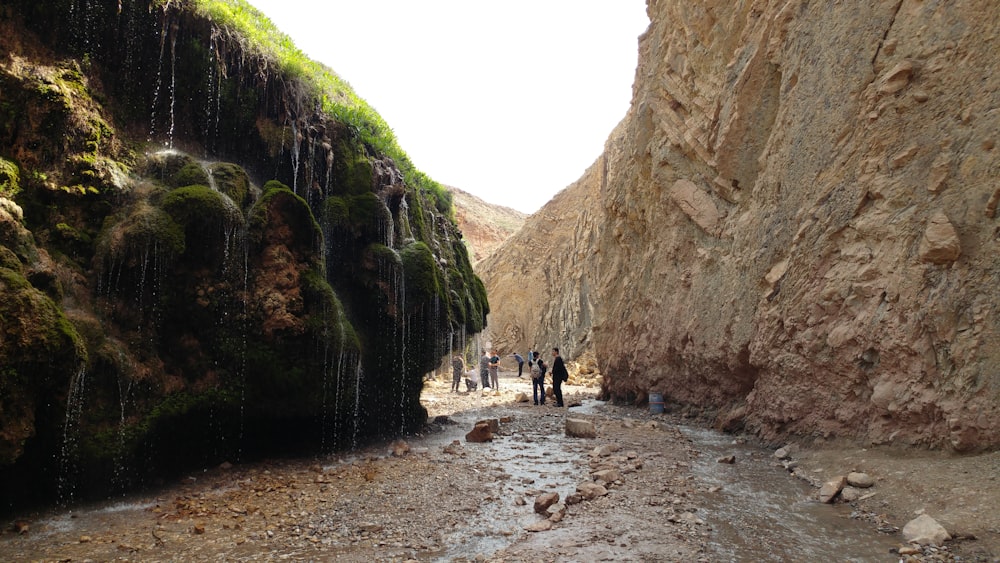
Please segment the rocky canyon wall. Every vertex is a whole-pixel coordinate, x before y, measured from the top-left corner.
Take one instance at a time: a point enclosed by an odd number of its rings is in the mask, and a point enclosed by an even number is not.
[[[482,282],[475,276],[446,191],[414,168],[380,117],[331,71],[305,57],[258,12],[241,0],[16,2],[0,2],[0,512],[57,498],[64,502],[148,485],[190,469],[265,456],[327,452],[422,427],[427,415],[419,401],[424,377],[449,351],[483,329],[488,308]]]
[[[591,348],[591,328],[594,311],[591,296],[597,282],[593,250],[598,244],[599,221],[600,213],[596,205],[604,178],[604,162],[603,158],[589,168],[582,178],[561,192],[541,210],[529,217],[522,228],[493,254],[477,265],[492,303],[496,304],[489,320],[487,337],[497,349],[504,353],[525,352],[529,349],[546,350],[558,345],[567,357],[574,358]]]
[[[606,178],[586,209],[595,245],[585,246],[567,234],[585,223],[565,219],[550,256],[582,255],[572,276],[586,270],[596,277],[585,293],[569,283],[550,298],[552,303],[589,302],[593,318],[560,317],[550,333],[585,333],[588,319],[609,397],[640,402],[648,391],[658,391],[679,402],[719,409],[720,422],[729,427],[744,425],[767,438],[844,436],[870,441],[970,450],[1000,446],[1000,326],[995,288],[1000,278],[996,136],[1000,128],[1000,76],[994,54],[1000,41],[1000,5],[988,1],[936,2],[914,0],[843,2],[793,0],[742,2],[649,0],[650,29],[640,39],[640,56],[631,111],[607,144],[603,159]],[[497,282],[495,270],[482,271],[487,284],[499,297],[513,281]],[[505,268],[517,251],[508,244],[493,260]],[[513,315],[500,298],[493,318]]]

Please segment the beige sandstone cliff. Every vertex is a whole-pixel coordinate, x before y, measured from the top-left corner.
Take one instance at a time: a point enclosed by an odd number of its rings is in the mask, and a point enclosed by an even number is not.
[[[964,450],[1000,446],[1000,328],[997,287],[1000,276],[1000,182],[996,143],[1000,130],[1000,4],[990,1],[713,1],[649,0],[650,29],[640,40],[640,60],[631,112],[609,140],[601,162],[563,195],[586,203],[569,214],[558,197],[539,214],[554,218],[550,231],[527,229],[509,241],[481,271],[493,301],[492,319],[511,338],[591,341],[605,376],[605,392],[621,400],[641,400],[648,391],[662,391],[677,401],[719,408],[723,422],[745,424],[770,439],[785,435],[832,436]],[[538,295],[506,270],[522,267],[528,248],[566,266],[563,278],[548,280]],[[539,302],[550,320],[533,326],[513,306]]]
[[[489,203],[463,190],[449,186],[447,188],[452,195],[456,221],[468,246],[471,262],[475,265],[490,255],[523,226],[528,215],[514,209]]]

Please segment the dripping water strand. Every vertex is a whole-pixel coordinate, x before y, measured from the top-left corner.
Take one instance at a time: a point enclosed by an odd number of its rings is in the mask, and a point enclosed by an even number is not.
[[[160,97],[163,86],[163,66],[165,51],[166,40],[168,33],[169,16],[168,18],[169,3],[163,6],[163,16],[161,20],[160,44],[158,64],[151,111],[150,132],[146,142],[152,142],[156,135],[157,127],[157,113],[160,101]]]
[[[86,366],[81,366],[71,379],[67,395],[66,414],[63,430],[63,441],[60,458],[60,467],[58,483],[58,496],[60,504],[67,505],[73,502],[77,469],[80,425],[84,406],[84,398],[86,386]]]
[[[170,124],[168,134],[168,148],[173,148],[174,144],[174,139],[176,124],[175,119],[176,97],[176,49],[177,35],[176,31],[172,33],[171,42],[171,77],[170,100]]]

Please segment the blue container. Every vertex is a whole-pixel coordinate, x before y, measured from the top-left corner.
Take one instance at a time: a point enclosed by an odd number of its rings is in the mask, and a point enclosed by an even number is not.
[[[660,414],[664,413],[664,401],[662,393],[654,393],[650,392],[648,397],[649,405],[649,410],[651,414]]]

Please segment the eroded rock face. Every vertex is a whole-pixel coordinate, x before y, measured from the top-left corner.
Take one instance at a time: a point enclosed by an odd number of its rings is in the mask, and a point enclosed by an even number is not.
[[[566,358],[576,358],[590,348],[594,308],[590,296],[596,286],[597,278],[594,250],[598,242],[600,210],[596,206],[604,176],[603,161],[599,161],[588,170],[580,180],[567,188],[541,210],[528,218],[521,230],[507,241],[493,254],[478,264],[476,269],[485,284],[493,306],[489,322],[489,337],[496,349],[506,352],[518,351],[523,353],[530,348],[544,352],[557,345]]]
[[[513,327],[527,326],[504,299],[541,310],[545,335],[590,334],[610,398],[641,401],[649,390],[664,392],[673,400],[732,411],[767,439],[789,434],[830,435],[967,450],[1000,445],[997,305],[994,296],[1000,272],[996,243],[995,135],[999,125],[1000,81],[994,56],[1000,6],[985,4],[760,2],[752,3],[650,1],[651,28],[640,39],[640,61],[631,112],[610,138],[599,164],[580,181],[551,203],[537,217],[560,216],[560,222],[548,229],[535,219],[492,260],[510,271],[525,263],[524,248],[545,256],[544,262],[574,256],[569,275],[587,284],[556,283],[547,288],[514,289],[521,281],[493,266],[483,274],[497,297],[493,317]],[[560,314],[547,324],[545,312],[567,311],[570,303],[590,315]],[[566,199],[588,202],[566,213]]]

